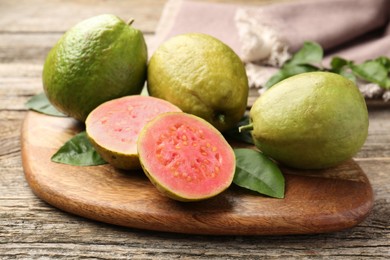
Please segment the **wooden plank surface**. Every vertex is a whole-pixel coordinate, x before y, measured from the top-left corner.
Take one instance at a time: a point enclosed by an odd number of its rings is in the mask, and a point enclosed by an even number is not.
[[[41,91],[41,66],[47,51],[67,28],[83,18],[103,12],[112,12],[126,18],[130,12],[148,37],[152,35],[165,1],[161,0],[139,1],[89,0],[47,1],[41,0],[25,1],[4,0],[0,2],[0,259],[78,259],[83,258],[106,259],[173,259],[177,258],[190,259],[258,259],[262,256],[266,259],[294,259],[298,258],[315,259],[385,259],[389,258],[390,238],[390,112],[388,107],[369,108],[370,123],[369,136],[362,150],[354,158],[367,175],[373,187],[375,199],[373,211],[366,220],[354,228],[340,232],[317,235],[280,236],[266,237],[184,235],[117,227],[92,221],[63,212],[50,206],[33,195],[24,177],[21,160],[20,147],[20,127],[26,112],[23,104],[32,95]],[[259,4],[274,2],[258,0]]]

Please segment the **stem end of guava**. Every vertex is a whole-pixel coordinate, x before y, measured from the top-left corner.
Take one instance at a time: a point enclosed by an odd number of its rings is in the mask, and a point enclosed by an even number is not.
[[[217,118],[218,116],[218,121],[223,124],[225,123],[225,115],[223,114],[218,114]]]
[[[127,25],[131,26],[134,21],[134,18],[131,18],[127,21]]]
[[[247,125],[241,126],[239,127],[238,130],[240,133],[243,132],[248,131],[252,131],[253,129],[253,125],[252,123]]]

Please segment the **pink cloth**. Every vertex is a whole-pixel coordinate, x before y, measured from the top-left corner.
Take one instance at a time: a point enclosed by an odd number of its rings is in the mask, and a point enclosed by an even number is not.
[[[151,43],[149,48],[151,54],[164,41],[175,35],[192,32],[196,32],[205,33],[214,36],[233,48],[238,53],[240,53],[240,44],[234,18],[238,5],[199,2],[193,1],[170,0],[166,5],[157,28],[155,38]]]
[[[257,6],[199,2],[191,0],[169,0],[165,7],[156,31],[156,35],[149,45],[149,53],[153,54],[154,50],[163,42],[169,38],[178,34],[193,32],[197,32],[209,34],[221,40],[231,47],[242,59],[246,63],[248,76],[251,86],[261,87],[278,66],[288,59],[292,53],[301,48],[305,41],[314,41],[320,44],[325,50],[325,58],[322,65],[329,66],[331,57],[340,56],[358,63],[381,56],[390,56],[390,0],[302,0]],[[386,100],[390,100],[390,91],[372,85],[359,87],[366,97],[382,97]]]
[[[254,6],[171,0],[167,5],[165,12],[161,19],[151,51],[153,52],[157,46],[167,39],[178,34],[190,32],[200,32],[212,35],[229,45],[237,54],[242,55],[242,51],[235,20],[235,16],[238,9],[244,9],[260,22],[265,24],[276,30],[280,38],[288,44],[290,52],[294,52],[302,46],[303,42],[308,40],[317,42],[326,50],[327,54],[335,55],[339,54],[358,62],[383,55],[390,56],[390,0],[322,0],[298,1],[260,6]]]

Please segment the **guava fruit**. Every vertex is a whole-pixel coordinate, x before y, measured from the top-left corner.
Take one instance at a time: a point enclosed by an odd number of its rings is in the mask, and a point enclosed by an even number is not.
[[[132,21],[127,24],[117,16],[106,14],[86,19],[73,27],[62,36],[49,52],[45,61],[43,71],[43,86],[46,94],[52,105],[65,114],[71,116],[80,121],[84,121],[89,113],[96,107],[106,101],[128,95],[139,94],[145,82],[147,61],[147,50],[142,32],[131,26]]]
[[[203,200],[215,196],[219,194],[230,186],[232,182],[235,170],[235,156],[231,147],[224,138],[219,131],[206,121],[196,116],[185,113],[170,112],[159,115],[149,122],[145,126],[139,135],[138,144],[138,151],[142,168],[147,176],[157,189],[170,198],[181,201],[194,201]]]
[[[85,122],[87,135],[93,146],[106,162],[117,168],[129,170],[141,168],[139,161],[137,149],[137,141],[139,133],[145,124],[156,116],[161,113],[175,111],[180,113],[181,110],[167,101],[152,97],[146,96],[132,95],[108,101],[100,105],[90,113]]]
[[[209,122],[220,131],[224,131],[235,126],[242,117],[246,109],[248,94],[248,81],[245,69],[242,62],[232,49],[219,40],[209,35],[197,33],[190,33],[173,37],[158,47],[150,59],[148,67],[147,86],[150,95],[167,100],[180,108],[185,112],[198,116]]]
[[[276,84],[257,99],[250,111],[250,120],[253,124],[242,129],[251,128],[253,140],[258,148],[265,154],[285,165],[296,168],[305,169],[316,169],[332,167],[354,156],[365,142],[368,132],[368,114],[365,101],[355,84],[350,80],[340,75],[328,72],[307,72],[288,78]]]

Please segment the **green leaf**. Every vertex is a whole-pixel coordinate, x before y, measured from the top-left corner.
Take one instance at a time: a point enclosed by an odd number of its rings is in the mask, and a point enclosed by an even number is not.
[[[318,67],[308,64],[304,65],[298,65],[290,66],[290,65],[283,68],[283,73],[289,77],[302,73],[316,71],[320,70]]]
[[[238,128],[241,126],[250,124],[249,123],[249,118],[248,116],[244,116],[239,122],[236,127],[229,130],[224,133],[224,136],[229,139],[229,138],[234,140],[244,142],[250,144],[254,144],[251,133],[247,131],[245,132],[239,132]]]
[[[289,76],[285,75],[285,74],[282,69],[281,69],[271,76],[271,78],[265,83],[264,88],[267,89],[271,88],[272,86],[281,81],[287,78]]]
[[[311,64],[322,62],[323,56],[323,50],[321,46],[314,42],[310,42],[308,41],[304,43],[303,47],[294,54],[291,59],[286,62],[278,72],[277,72],[265,83],[264,88],[268,89],[277,83],[287,78],[301,73],[308,72],[317,71],[321,69]]]
[[[390,58],[383,56],[381,56],[377,58],[374,60],[378,62],[383,66],[384,66],[388,73],[389,71],[390,73]]]
[[[96,151],[88,139],[85,130],[76,135],[65,143],[52,157],[51,160],[54,162],[72,165],[79,166],[88,166],[101,165],[106,163]]]
[[[65,115],[60,112],[53,107],[50,103],[45,94],[46,93],[41,93],[36,95],[30,98],[25,104],[28,109],[48,115],[55,116],[60,116],[65,117]]]
[[[268,89],[277,83],[285,79],[298,74],[307,72],[318,71],[319,69],[318,67],[308,64],[304,65],[287,65],[282,67],[282,69],[277,72],[268,80],[264,86],[264,88]]]
[[[337,56],[336,56],[332,58],[331,63],[331,67],[330,71],[336,73],[337,73],[349,79],[354,82],[356,82],[356,77],[352,72],[350,68],[352,65],[353,67],[353,62]]]
[[[346,69],[341,69],[343,70],[339,71],[339,74],[349,79],[354,82],[356,82],[356,77],[353,73]]]
[[[336,56],[332,58],[331,63],[331,67],[332,71],[337,73],[341,71],[344,67],[348,65],[350,63],[347,60],[337,56]]]
[[[284,177],[278,166],[270,159],[258,151],[250,149],[234,149],[236,160],[236,170],[233,182],[237,185],[262,194],[277,198],[284,198],[285,188],[285,182]]]
[[[355,74],[365,80],[375,83],[384,88],[389,89],[390,89],[390,79],[388,78],[388,74],[387,70],[381,63],[381,62],[373,60],[370,60],[358,65],[351,65],[351,68],[354,73]]]
[[[390,57],[381,56],[373,60],[369,60],[359,65],[355,65],[353,61],[350,61],[340,57],[336,56],[331,59],[331,68],[318,68],[312,64],[321,63],[324,51],[318,43],[308,41],[304,43],[303,47],[294,54],[291,59],[286,62],[279,71],[274,74],[264,85],[264,89],[268,89],[277,83],[287,78],[300,73],[315,71],[330,71],[341,75],[355,82],[357,77],[370,82],[378,84],[381,87],[385,89],[390,89],[390,80],[389,76],[390,70]]]
[[[287,63],[290,65],[294,65],[313,64],[319,63],[322,61],[324,52],[322,48],[318,43],[307,41],[308,42],[304,42],[304,44],[302,48],[295,53],[292,57]]]

